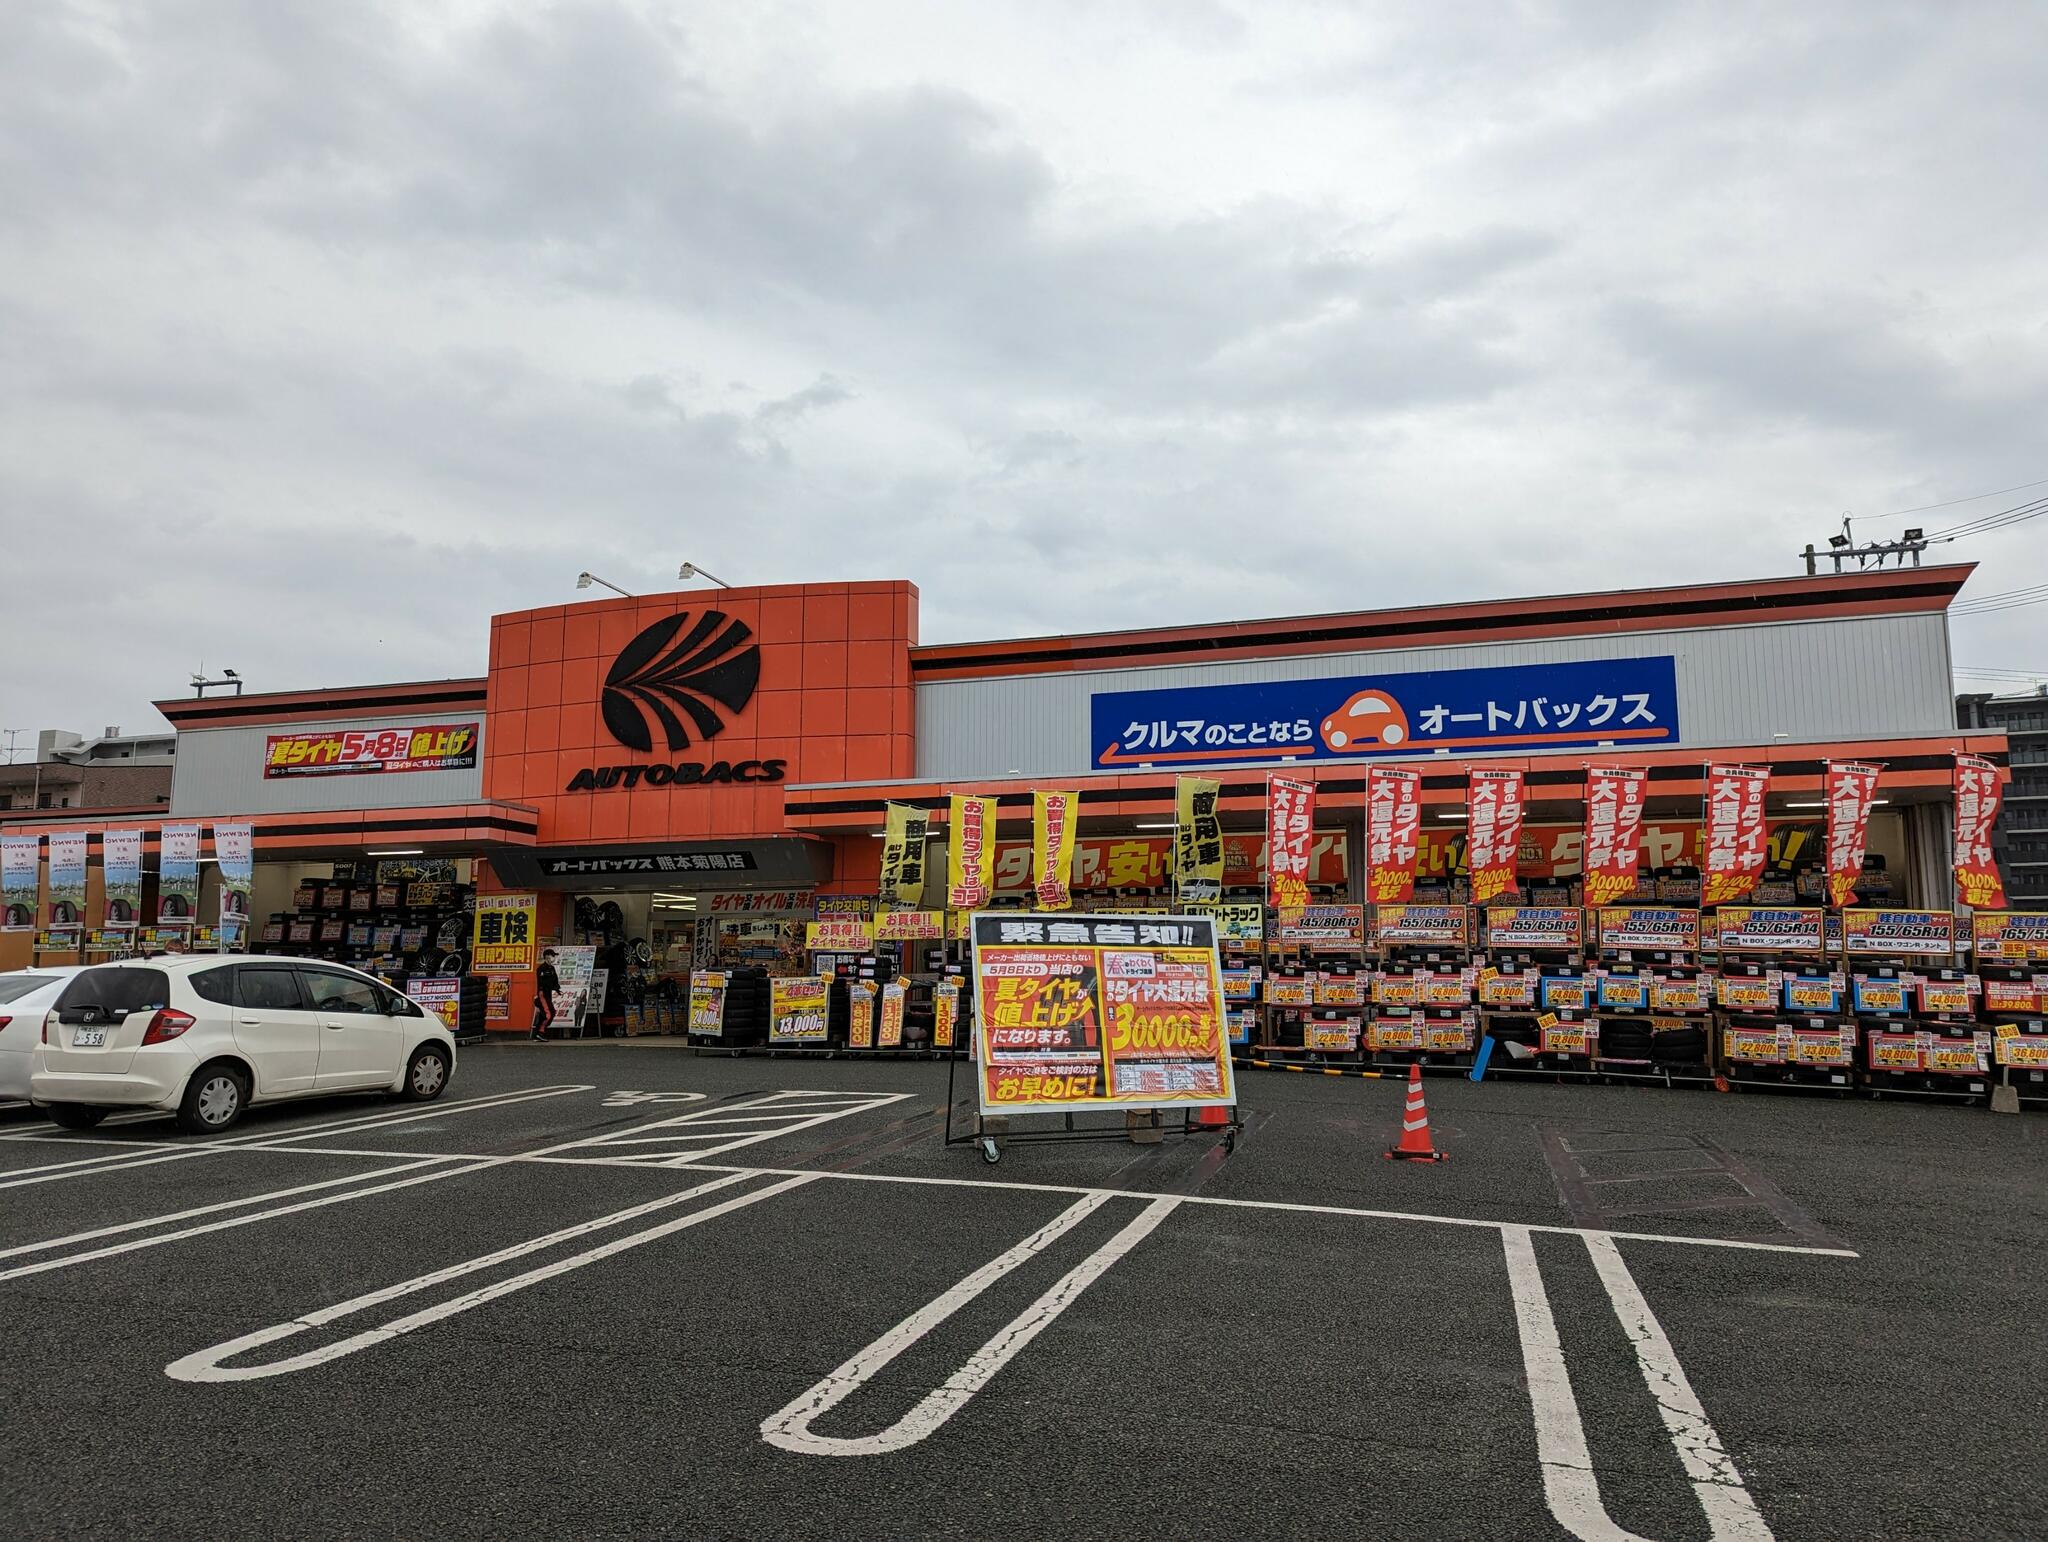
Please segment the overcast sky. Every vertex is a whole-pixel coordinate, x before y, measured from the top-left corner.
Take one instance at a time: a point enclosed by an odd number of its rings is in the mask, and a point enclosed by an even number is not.
[[[0,520],[5,587],[0,727],[156,725],[148,703],[225,664],[265,690],[481,672],[491,612],[572,600],[583,567],[637,592],[668,588],[683,558],[738,584],[906,576],[920,584],[927,642],[1796,572],[1796,549],[1860,518],[2048,477],[2048,6],[1804,1],[1793,5],[1109,3],[376,3],[372,0],[37,0],[0,6]],[[1959,664],[2048,670],[2042,606],[1955,621]],[[1936,550],[1985,562],[1969,595],[2048,583],[2048,519]],[[1858,536],[1957,522],[2048,493],[2048,486],[1907,519],[1867,519]]]

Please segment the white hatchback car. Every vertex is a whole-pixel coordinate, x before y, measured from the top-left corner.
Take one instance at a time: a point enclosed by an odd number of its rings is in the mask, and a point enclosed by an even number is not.
[[[0,1100],[25,1100],[29,1094],[31,1052],[38,1039],[44,1017],[71,976],[84,966],[71,965],[34,968],[0,974]]]
[[[46,1015],[31,1058],[30,1099],[66,1128],[90,1128],[115,1109],[173,1110],[182,1128],[194,1133],[215,1133],[231,1125],[251,1103],[355,1091],[385,1091],[419,1102],[440,1096],[455,1069],[455,1040],[440,1020],[377,979],[344,966],[274,957],[164,956],[85,967],[71,979]]]

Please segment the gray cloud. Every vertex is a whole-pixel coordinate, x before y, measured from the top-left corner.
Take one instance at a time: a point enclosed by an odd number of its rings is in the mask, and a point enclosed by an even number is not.
[[[911,575],[929,638],[1054,631],[1780,572],[1848,506],[1868,515],[2043,475],[2043,159],[2015,153],[2048,126],[2030,71],[2048,35],[2040,13],[1986,6],[1530,7],[1514,12],[1123,4],[980,11],[972,48],[876,7],[733,15],[635,0],[487,8],[230,0],[79,2],[0,9],[0,514],[18,584],[0,720],[17,727],[138,719],[204,652],[274,686],[478,668],[487,612],[564,598],[578,568],[653,589],[687,556],[738,582]],[[74,621],[77,598],[113,590],[139,615],[190,614],[189,645],[126,649]],[[1957,624],[1970,663],[2048,666],[2022,611]],[[2048,579],[2024,528],[1979,544],[2013,583]],[[352,653],[302,615],[345,615],[385,644]]]

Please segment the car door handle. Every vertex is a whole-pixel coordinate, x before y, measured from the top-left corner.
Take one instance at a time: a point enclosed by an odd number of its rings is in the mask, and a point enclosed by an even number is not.
[[[342,1023],[326,1023],[323,1026],[330,1031],[340,1031],[349,1025]]]

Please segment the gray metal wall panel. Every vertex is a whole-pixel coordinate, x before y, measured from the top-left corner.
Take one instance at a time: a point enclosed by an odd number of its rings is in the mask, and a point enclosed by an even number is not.
[[[337,731],[375,731],[450,723],[483,722],[482,712],[442,712],[436,713],[195,730],[179,733],[172,792],[173,815],[292,813],[431,806],[481,801],[483,743],[478,744],[478,766],[465,770],[263,778],[268,737],[290,733]]]
[[[1451,646],[921,684],[917,688],[917,766],[920,779],[1062,774],[1090,769],[1089,698],[1097,692],[1425,671],[1669,654],[1675,657],[1683,746],[1768,744],[1780,732],[1797,741],[1918,735],[1954,730],[1945,616],[1928,614]]]

